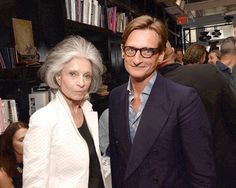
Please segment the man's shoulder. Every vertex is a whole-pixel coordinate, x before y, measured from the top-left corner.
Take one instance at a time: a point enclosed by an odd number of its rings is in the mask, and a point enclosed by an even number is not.
[[[128,83],[125,83],[112,89],[110,94],[112,95],[115,94],[123,92],[127,90]]]
[[[176,93],[182,93],[182,94],[194,91],[196,90],[192,87],[186,85],[180,84],[182,83],[177,82],[174,80],[167,78],[169,77],[163,77],[163,75],[161,79],[164,80],[161,82],[165,82],[166,88],[168,88],[168,91],[172,94],[170,95],[174,95]],[[159,78],[160,80],[160,77]]]
[[[223,63],[224,62],[219,61],[216,62],[216,66],[219,70],[224,71],[230,70],[228,69],[230,68]]]

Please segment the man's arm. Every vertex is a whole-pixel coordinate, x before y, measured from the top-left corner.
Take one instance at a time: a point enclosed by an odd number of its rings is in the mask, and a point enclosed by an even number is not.
[[[180,124],[180,131],[183,147],[184,154],[186,162],[186,167],[189,177],[190,184],[192,188],[215,188],[215,184],[216,178],[214,158],[212,148],[212,144],[211,127],[204,107],[197,93],[192,89],[184,98],[181,104],[181,109],[179,114]]]

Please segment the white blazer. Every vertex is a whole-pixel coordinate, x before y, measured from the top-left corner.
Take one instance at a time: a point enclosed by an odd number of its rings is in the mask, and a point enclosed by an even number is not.
[[[89,153],[86,141],[83,138],[78,131],[70,112],[69,108],[60,91],[58,91],[55,98],[46,106],[38,110],[30,117],[29,128],[24,140],[24,153],[23,160],[24,164],[23,177],[23,188],[88,188],[89,170]],[[98,121],[97,112],[92,111],[92,105],[89,101],[85,101],[82,108],[87,124],[93,138],[97,154],[101,165],[101,156],[99,148],[98,125]],[[103,181],[104,179],[104,174],[102,169]]]

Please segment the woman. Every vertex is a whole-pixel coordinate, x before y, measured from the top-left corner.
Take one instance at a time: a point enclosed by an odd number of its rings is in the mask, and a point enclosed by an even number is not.
[[[205,46],[204,46],[200,44],[194,43],[195,44],[191,44],[186,50],[185,57],[184,55],[184,60],[185,64],[203,64],[205,62],[206,58],[206,50]]]
[[[24,162],[25,166],[23,176],[23,187],[46,188],[104,188],[104,178],[101,167],[101,156],[99,148],[98,127],[98,119],[97,112],[92,111],[92,105],[87,99],[89,93],[96,92],[101,83],[103,70],[102,60],[99,52],[93,44],[78,36],[70,36],[59,43],[51,50],[46,58],[45,64],[41,67],[40,72],[41,77],[55,93],[55,98],[46,106],[37,111],[30,117],[29,130],[25,138],[24,145]]]
[[[22,164],[23,158],[23,140],[28,129],[28,125],[22,122],[14,122],[16,123],[12,123],[7,127],[2,136],[1,143],[0,167],[0,188],[21,188],[22,186],[22,174],[23,162]]]
[[[219,61],[220,61],[220,54],[219,50],[213,50],[209,52],[208,57],[208,63],[211,64],[216,65],[216,62]]]

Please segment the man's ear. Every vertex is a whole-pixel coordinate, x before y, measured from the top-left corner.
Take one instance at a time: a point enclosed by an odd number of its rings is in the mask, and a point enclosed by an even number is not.
[[[164,59],[165,52],[164,51],[160,53],[158,58],[158,62],[161,63]]]
[[[123,60],[124,58],[123,46],[122,43],[120,47],[121,51],[121,56]]]

